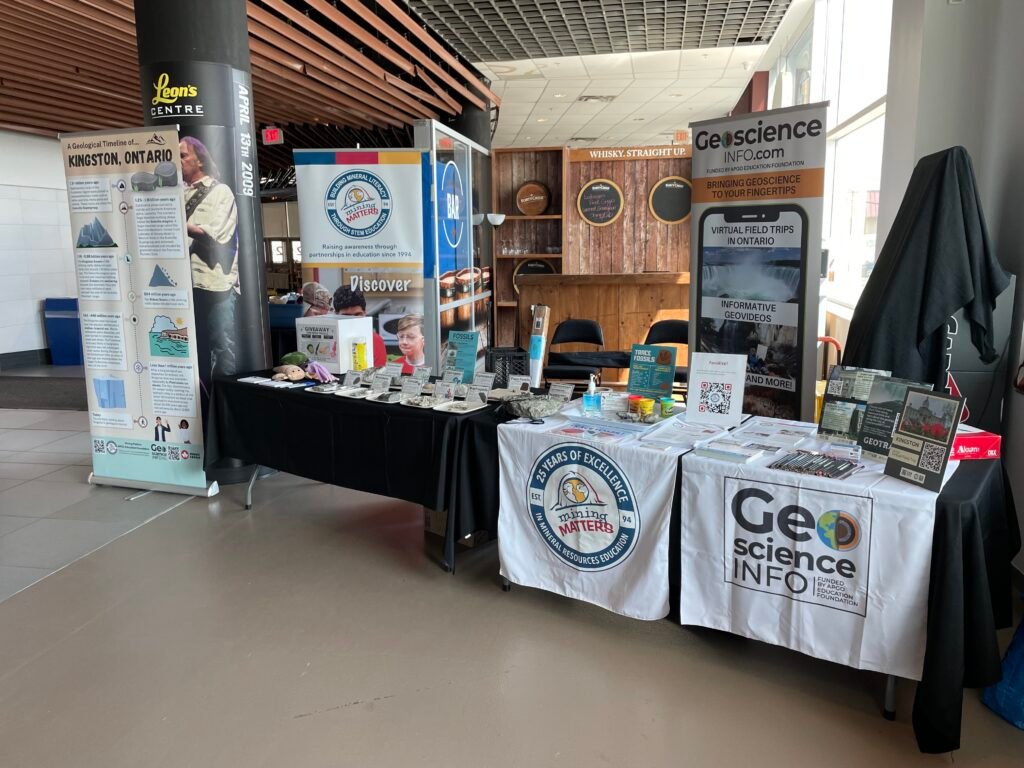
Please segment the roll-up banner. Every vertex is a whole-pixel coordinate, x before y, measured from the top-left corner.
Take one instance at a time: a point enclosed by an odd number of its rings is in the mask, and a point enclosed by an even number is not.
[[[328,307],[308,307],[307,314],[352,314],[361,311],[372,317],[388,355],[412,366],[428,364],[424,312],[424,276],[434,268],[433,252],[427,253],[425,244],[434,242],[428,210],[431,176],[429,152],[414,149],[378,150],[339,149],[335,150],[295,150],[295,158],[304,280],[314,284],[310,296],[322,290],[331,296]],[[374,361],[377,366],[387,361]]]
[[[173,126],[61,135],[76,265],[92,445],[93,483],[213,496],[218,484],[208,484],[204,470],[203,429],[192,280],[178,132]]]
[[[690,347],[693,351],[746,355],[747,361],[744,413],[814,421],[817,325],[827,102],[693,124],[693,242],[698,244],[692,261]]]

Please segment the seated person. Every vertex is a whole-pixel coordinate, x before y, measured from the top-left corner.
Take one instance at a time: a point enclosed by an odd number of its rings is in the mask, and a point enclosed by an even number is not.
[[[362,292],[346,286],[341,286],[333,294],[333,304],[335,313],[339,315],[362,317],[366,316],[366,301]],[[387,362],[386,346],[382,338],[378,333],[373,332],[373,367],[383,367]]]
[[[413,374],[413,368],[425,365],[425,347],[424,324],[423,316],[419,314],[410,314],[401,318],[397,324],[396,333],[400,350],[404,356],[398,359],[403,363],[402,374]]]

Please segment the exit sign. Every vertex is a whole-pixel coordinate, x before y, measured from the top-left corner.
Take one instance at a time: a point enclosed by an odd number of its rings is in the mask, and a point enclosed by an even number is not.
[[[284,135],[281,128],[271,126],[262,129],[262,141],[264,145],[273,145],[282,144],[284,141]]]

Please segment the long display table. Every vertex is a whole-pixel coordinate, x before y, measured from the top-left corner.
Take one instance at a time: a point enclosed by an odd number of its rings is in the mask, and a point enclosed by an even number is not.
[[[924,504],[892,478],[863,477],[829,502],[827,485],[789,473],[772,471],[766,478],[751,467],[651,451],[630,440],[604,445],[551,433],[559,422],[553,419],[543,426],[512,424],[499,428],[501,503],[499,538],[503,575],[510,580],[590,601],[635,618],[657,618],[668,613],[669,582],[679,577],[668,564],[677,552],[682,560],[678,597],[682,623],[698,623],[733,631],[722,613],[754,595],[764,601],[753,609],[774,612],[777,637],[765,637],[752,630],[741,633],[787,646],[824,658],[919,679],[912,718],[921,751],[946,752],[959,748],[963,688],[993,684],[1002,674],[995,631],[1011,623],[1010,561],[1020,547],[1020,531],[1000,460],[962,462],[939,495]],[[802,618],[818,608],[782,595],[775,578],[792,569],[780,568],[763,591],[725,590],[731,580],[755,578],[757,559],[786,546],[787,531],[822,543],[814,564],[830,573],[814,587],[824,616],[815,628]],[[843,557],[844,543],[828,544],[828,521],[845,511],[869,517],[859,534],[885,537],[885,544],[862,542],[860,554]],[[741,491],[760,507],[749,510],[743,548],[725,547],[729,510],[725,502]],[[859,589],[863,602],[841,589],[843,577],[860,569],[879,574],[880,582]],[[729,553],[747,553],[755,537],[761,537],[755,559],[740,565]],[[702,524],[718,544],[696,541],[694,523]],[[812,527],[795,508],[818,504]],[[703,483],[687,489],[687,469]],[[885,644],[904,644],[902,655],[888,652]],[[789,510],[770,508],[776,495]],[[867,554],[885,559],[870,569]],[[784,531],[767,531],[782,518]],[[766,488],[765,480],[792,488]],[[768,583],[767,569],[756,576]],[[842,614],[846,623],[828,620]]]

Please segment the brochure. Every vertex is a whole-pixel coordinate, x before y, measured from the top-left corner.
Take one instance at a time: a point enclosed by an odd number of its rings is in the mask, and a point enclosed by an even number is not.
[[[743,417],[742,411],[746,370],[746,357],[742,355],[731,355],[707,353],[695,353],[690,356],[686,417],[686,421],[731,427],[739,425]]]
[[[447,340],[448,347],[446,361],[446,368],[463,371],[462,383],[469,384],[473,383],[480,335],[478,331],[450,331]]]
[[[964,398],[912,387],[907,390],[885,468],[885,474],[936,492],[940,490],[964,404]]]
[[[874,381],[891,376],[891,372],[879,370],[858,368],[837,365],[832,368],[826,390],[819,422],[819,434],[827,435],[834,440],[841,440],[855,445],[859,438],[866,411],[866,407]]]
[[[672,396],[676,365],[676,347],[634,344],[631,351],[627,389],[629,393],[657,399]]]
[[[699,442],[712,440],[729,433],[719,427],[687,422],[681,413],[680,415],[666,420],[648,432],[642,435],[640,439],[646,443],[666,444],[686,450],[690,450]]]
[[[883,461],[888,457],[893,433],[901,411],[907,390],[911,387],[932,391],[933,385],[896,378],[877,378],[872,385],[857,442],[865,452]]]
[[[740,442],[727,439],[719,439],[703,443],[697,446],[694,451],[697,456],[736,463],[748,463],[764,455],[764,450],[751,446],[747,446]]]
[[[602,427],[571,421],[549,431],[553,434],[578,439],[590,440],[601,443],[617,443],[628,437],[632,437],[634,433],[612,427]]]

